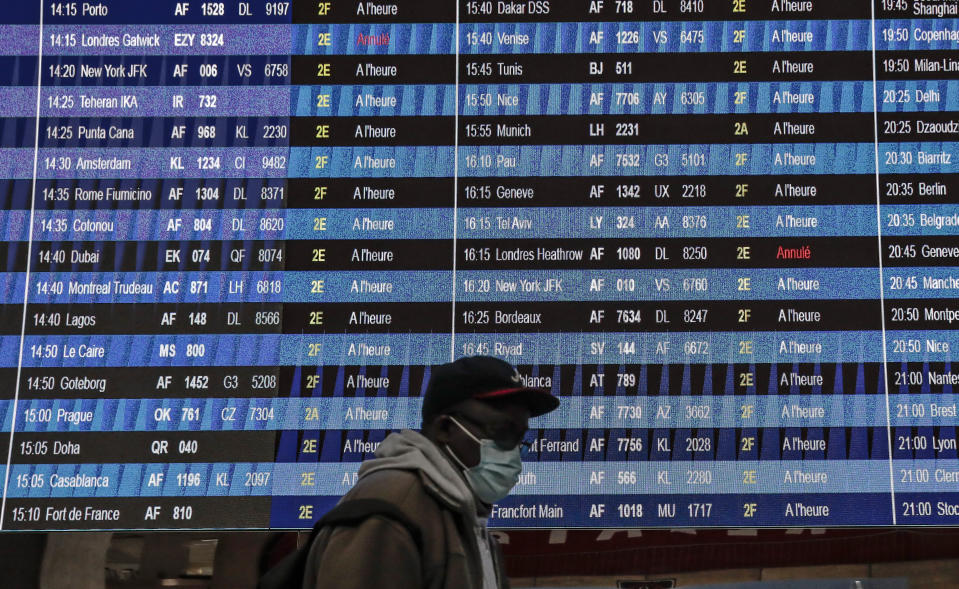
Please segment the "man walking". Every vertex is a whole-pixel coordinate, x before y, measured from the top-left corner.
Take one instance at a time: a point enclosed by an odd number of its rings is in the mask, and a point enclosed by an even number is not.
[[[344,496],[336,509],[348,512],[353,505],[357,514],[325,526],[315,538],[307,559],[303,589],[496,589],[508,587],[498,546],[485,527],[493,503],[505,498],[516,483],[522,469],[520,449],[528,428],[528,420],[554,410],[560,401],[545,390],[525,386],[519,373],[508,363],[492,357],[477,356],[434,367],[423,400],[421,432],[407,430],[389,435],[376,449],[376,458],[362,463],[357,484]]]

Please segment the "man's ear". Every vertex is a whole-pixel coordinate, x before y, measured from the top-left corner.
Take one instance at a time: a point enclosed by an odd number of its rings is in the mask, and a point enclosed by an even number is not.
[[[451,432],[452,422],[447,415],[440,415],[435,417],[431,424],[431,429],[434,441],[440,444],[449,444],[451,437]]]

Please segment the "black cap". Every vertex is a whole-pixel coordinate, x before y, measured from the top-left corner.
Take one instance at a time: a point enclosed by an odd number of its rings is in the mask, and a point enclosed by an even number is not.
[[[433,367],[424,397],[422,410],[423,420],[427,423],[447,409],[468,399],[490,400],[508,398],[526,406],[529,410],[531,417],[542,415],[559,407],[559,399],[545,389],[526,386],[520,374],[511,364],[498,358],[487,356],[473,356],[460,358],[453,362]]]

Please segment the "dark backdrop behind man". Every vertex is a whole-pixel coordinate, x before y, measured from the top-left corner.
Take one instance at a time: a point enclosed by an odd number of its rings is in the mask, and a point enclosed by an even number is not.
[[[492,357],[477,356],[434,367],[423,400],[423,432],[407,430],[389,435],[376,449],[376,458],[362,463],[357,483],[339,503],[365,499],[386,501],[400,511],[395,517],[374,514],[350,525],[326,526],[316,537],[310,550],[303,583],[303,589],[441,589],[496,589],[509,587],[498,546],[485,527],[492,504],[504,498],[516,484],[521,470],[520,447],[528,428],[528,420],[557,408],[560,401],[545,390],[526,387],[516,369],[506,362]]]

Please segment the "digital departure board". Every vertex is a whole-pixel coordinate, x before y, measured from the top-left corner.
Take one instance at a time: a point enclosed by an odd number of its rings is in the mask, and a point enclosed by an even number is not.
[[[524,473],[512,495],[493,507],[491,525],[503,527],[748,527],[959,524],[955,345],[959,348],[959,7],[957,0],[157,0],[5,1],[0,16],[0,189],[3,273],[0,354],[2,530],[213,528],[308,528],[354,484],[358,466],[392,430],[420,427],[421,398],[432,366],[464,355],[493,354],[517,365],[526,382],[563,397],[560,409],[532,422]]]

